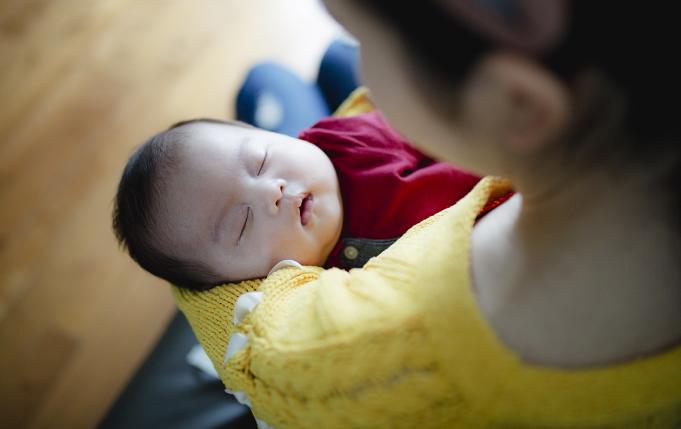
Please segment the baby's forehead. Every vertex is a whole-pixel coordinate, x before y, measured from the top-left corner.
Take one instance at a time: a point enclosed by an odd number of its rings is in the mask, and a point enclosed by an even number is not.
[[[183,127],[178,138],[180,149],[175,160],[170,162],[162,194],[168,210],[176,216],[185,216],[189,213],[199,214],[212,206],[214,201],[228,197],[234,185],[243,174],[248,156],[243,150],[244,142],[249,143],[254,137],[253,130],[220,123],[193,123]]]
[[[207,138],[220,136],[224,138],[231,136],[237,138],[244,135],[254,135],[264,132],[261,129],[245,124],[237,122],[211,121],[198,121],[187,124],[181,127],[181,132],[184,132],[190,138]]]
[[[257,135],[255,130],[242,128],[227,124],[199,123],[188,126],[179,140],[181,148],[179,152],[180,158],[183,162],[194,161],[199,162],[200,164],[213,162],[219,159],[226,159],[238,157],[241,143],[245,140],[253,140]]]

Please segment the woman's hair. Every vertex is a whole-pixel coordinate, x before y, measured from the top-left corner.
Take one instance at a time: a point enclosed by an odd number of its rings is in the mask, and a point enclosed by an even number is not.
[[[415,65],[426,72],[426,86],[439,87],[439,95],[447,89],[455,91],[457,85],[481,55],[493,49],[507,49],[534,59],[550,70],[571,87],[580,85],[584,96],[576,100],[576,119],[564,140],[583,146],[571,152],[589,153],[592,160],[600,162],[614,154],[620,159],[659,163],[663,160],[675,160],[674,166],[667,165],[667,179],[672,180],[680,201],[678,165],[681,159],[679,121],[676,116],[679,94],[677,81],[680,77],[674,59],[678,34],[677,15],[669,3],[578,1],[531,2],[519,0],[426,0],[418,2],[383,0],[353,0],[361,7],[366,8],[395,32],[405,45],[408,56],[416,59]],[[532,31],[541,26],[529,21],[538,17],[526,8],[532,4],[547,8],[549,4],[564,14],[564,26],[544,43],[532,43]],[[487,15],[510,36],[504,38],[461,11],[461,3],[468,9],[478,9],[478,16]],[[446,113],[438,100],[431,100],[436,112]],[[515,37],[518,43],[508,43]]]
[[[188,141],[184,126],[199,123],[213,123],[252,128],[249,124],[233,121],[225,121],[201,118],[180,122],[153,136],[135,150],[125,166],[115,198],[112,216],[113,229],[118,242],[141,267],[152,274],[164,279],[177,286],[197,290],[204,290],[224,282],[204,264],[176,256],[169,251],[161,249],[162,239],[159,226],[163,221],[160,215],[160,200],[164,185],[179,163],[180,146]]]

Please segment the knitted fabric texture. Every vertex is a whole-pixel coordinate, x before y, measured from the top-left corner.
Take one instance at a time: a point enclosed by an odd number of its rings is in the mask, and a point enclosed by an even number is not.
[[[387,250],[361,268],[348,272],[336,269],[324,271],[315,267],[281,269],[264,279],[221,286],[208,291],[196,292],[173,288],[175,297],[228,389],[246,392],[256,417],[278,429],[353,428],[675,428],[681,421],[681,347],[642,359],[596,369],[565,370],[527,365],[500,342],[478,310],[469,280],[469,241],[476,216],[487,202],[509,192],[509,182],[486,177],[462,201],[415,226]],[[256,290],[263,292],[263,301],[236,327],[232,322],[234,303],[240,294]],[[228,339],[236,331],[248,336],[248,345],[223,364]]]

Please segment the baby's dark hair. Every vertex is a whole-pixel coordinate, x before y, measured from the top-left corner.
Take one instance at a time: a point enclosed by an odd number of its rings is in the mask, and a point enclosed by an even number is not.
[[[113,230],[119,243],[140,266],[150,273],[168,281],[177,286],[195,290],[205,290],[225,282],[201,262],[179,257],[161,249],[160,243],[162,239],[159,232],[160,216],[160,197],[163,192],[163,185],[178,165],[181,145],[187,142],[186,126],[199,123],[211,123],[250,128],[254,128],[242,122],[200,118],[179,122],[153,136],[137,148],[127,162],[120,180],[114,202],[112,217]]]

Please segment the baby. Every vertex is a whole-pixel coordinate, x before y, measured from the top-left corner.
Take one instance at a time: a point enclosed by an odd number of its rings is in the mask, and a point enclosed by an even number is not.
[[[181,122],[154,136],[136,150],[125,167],[116,196],[113,223],[117,238],[135,260],[146,270],[179,286],[194,289],[204,289],[230,281],[264,277],[280,260],[291,259],[305,265],[321,265],[349,268],[359,266],[386,248],[411,226],[458,201],[477,183],[479,178],[441,162],[436,162],[409,146],[387,123],[378,111],[350,117],[325,119],[301,134],[299,139],[258,129],[242,123],[203,119]]]

